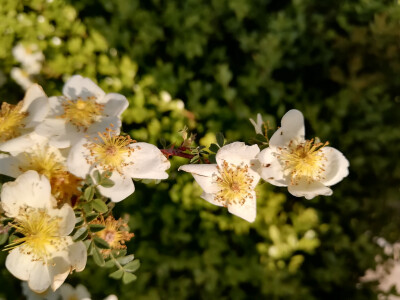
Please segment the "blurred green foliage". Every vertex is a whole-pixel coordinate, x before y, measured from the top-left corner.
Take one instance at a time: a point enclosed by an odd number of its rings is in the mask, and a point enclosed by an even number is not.
[[[291,197],[287,192],[264,183],[258,186],[257,220],[250,224],[200,199],[201,189],[194,183],[190,174],[178,174],[176,167],[188,161],[174,157],[169,180],[156,184],[136,183],[136,193],[116,206],[116,214],[131,214],[130,225],[136,236],[128,247],[142,263],[136,282],[125,286],[107,277],[107,272],[90,263],[84,272],[71,276],[71,283],[85,283],[95,300],[114,292],[122,299],[377,299],[372,285],[363,286],[358,283],[366,269],[374,266],[374,257],[382,251],[373,243],[373,237],[382,236],[392,242],[399,239],[400,133],[400,32],[399,28],[400,8],[394,1],[370,0],[294,0],[290,1],[248,0],[132,0],[28,1],[0,0],[0,68],[7,80],[0,90],[1,101],[15,101],[23,97],[23,91],[9,77],[10,69],[17,64],[10,50],[18,43],[37,44],[45,56],[43,69],[36,79],[49,95],[60,94],[63,83],[69,75],[78,74],[92,78],[106,91],[122,93],[130,100],[130,106],[124,114],[124,130],[137,140],[156,144],[161,137],[172,143],[181,142],[178,132],[187,124],[205,146],[214,141],[214,132],[223,131],[228,141],[247,141],[255,135],[249,119],[260,112],[272,128],[276,128],[282,115],[292,107],[304,112],[309,139],[316,135],[344,153],[350,162],[350,176],[333,188],[333,196],[308,200]],[[8,299],[18,299],[19,281],[2,268],[0,278],[3,287],[0,294]]]

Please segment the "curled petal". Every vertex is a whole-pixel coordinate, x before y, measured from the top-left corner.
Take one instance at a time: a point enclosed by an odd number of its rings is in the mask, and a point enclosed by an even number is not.
[[[213,177],[218,173],[217,164],[202,164],[196,165],[194,164],[182,165],[178,170],[179,170],[191,173],[196,181],[204,191],[206,194],[218,192],[220,190]],[[203,197],[206,200],[214,204],[211,199],[209,195],[206,195],[207,199]]]
[[[115,184],[111,187],[107,187],[99,186],[97,187],[100,193],[104,196],[109,198],[114,202],[119,202],[123,200],[130,195],[135,191],[134,183],[130,177],[121,175],[117,172],[113,172],[112,176],[110,178],[114,183]]]
[[[320,150],[324,153],[327,160],[326,164],[325,169],[324,179],[320,181],[327,186],[332,186],[340,181],[349,174],[348,167],[349,167],[349,163],[342,153],[336,149],[331,147],[325,147]]]
[[[294,185],[289,185],[288,188],[289,193],[297,197],[304,197],[309,200],[319,195],[328,196],[332,195],[332,191],[331,189],[320,182],[315,182],[309,183],[305,181],[300,181],[298,184]]]
[[[79,98],[86,99],[90,97],[95,97],[99,99],[103,98],[105,95],[104,91],[99,87],[91,80],[89,78],[85,78],[79,75],[74,75],[67,81],[63,88],[63,94],[71,99],[77,99]]]
[[[286,146],[292,140],[304,140],[305,136],[304,118],[302,113],[299,111],[294,109],[287,112],[282,118],[281,122],[281,126],[273,135],[270,140],[269,145],[273,147],[279,147]]]

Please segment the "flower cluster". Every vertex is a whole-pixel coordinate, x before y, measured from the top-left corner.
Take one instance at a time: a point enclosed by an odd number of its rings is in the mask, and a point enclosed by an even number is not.
[[[123,95],[111,93],[107,94],[89,79],[76,75],[67,81],[60,96],[48,97],[38,84],[28,86],[24,99],[14,106],[3,101],[0,112],[0,173],[16,179],[3,184],[1,191],[3,233],[10,237],[4,250],[9,252],[6,261],[6,267],[14,276],[26,282],[30,289],[37,293],[44,293],[50,288],[54,291],[58,289],[73,270],[82,271],[85,267],[88,253],[99,265],[104,265],[107,259],[118,267],[125,283],[136,279],[132,273],[139,267],[139,261],[133,261],[133,255],[126,256],[125,242],[132,238],[125,220],[115,220],[111,213],[112,207],[111,202],[121,201],[134,192],[133,178],[146,179],[167,179],[166,171],[170,166],[169,161],[157,147],[143,142],[137,142],[126,135],[120,135],[121,114],[128,106],[128,101]],[[40,59],[35,56],[34,63],[39,64]],[[19,48],[15,50],[16,55],[23,50]],[[121,255],[126,257],[121,264]]]
[[[250,222],[254,221],[256,217],[256,194],[254,190],[260,178],[275,186],[287,186],[289,193],[295,196],[311,199],[318,195],[330,196],[333,192],[329,187],[337,183],[347,176],[349,163],[342,153],[335,149],[327,146],[328,142],[324,143],[318,142],[314,139],[305,140],[305,131],[303,115],[299,110],[291,110],[283,116],[280,128],[274,133],[270,139],[262,135],[263,123],[260,113],[257,117],[257,122],[250,120],[254,127],[257,135],[261,135],[262,141],[261,146],[269,145],[260,152],[259,145],[248,146],[241,142],[236,142],[223,146],[223,142],[218,146],[214,144],[213,148],[217,147],[216,156],[216,164],[188,165],[181,166],[180,170],[190,172],[204,191],[202,198],[213,204],[227,207],[228,211]]]
[[[126,219],[115,219],[112,214],[114,203],[124,200],[136,190],[132,179],[159,180],[168,179],[169,156],[178,156],[190,159],[190,164],[182,165],[179,170],[191,173],[204,192],[201,197],[214,205],[226,207],[229,212],[251,223],[256,219],[256,187],[261,179],[277,186],[286,186],[292,195],[309,199],[319,195],[332,195],[330,187],[348,175],[348,161],[339,151],[316,139],[306,140],[303,116],[298,110],[291,110],[282,117],[281,127],[268,139],[268,128],[259,113],[256,122],[251,120],[256,132],[257,142],[251,146],[239,141],[225,145],[223,134],[216,134],[217,144],[212,144],[207,151],[204,146],[192,146],[196,136],[181,130],[183,141],[179,147],[173,145],[161,150],[150,144],[133,140],[129,135],[121,134],[121,114],[128,106],[128,101],[123,95],[105,92],[89,79],[77,75],[70,78],[63,87],[62,96],[48,97],[38,84],[28,86],[24,99],[15,105],[2,103],[0,113],[0,173],[15,179],[4,184],[1,190],[1,236],[8,236],[6,267],[16,277],[22,280],[35,293],[52,296],[72,271],[81,271],[85,268],[88,254],[99,266],[118,267],[109,277],[120,279],[127,283],[137,279],[133,273],[139,268],[139,261],[127,253],[125,243],[134,236],[129,230]],[[31,59],[36,65],[41,61],[39,55]]]

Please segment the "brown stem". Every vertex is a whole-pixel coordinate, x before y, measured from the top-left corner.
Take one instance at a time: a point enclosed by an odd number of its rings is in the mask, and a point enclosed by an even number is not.
[[[176,156],[185,158],[190,159],[192,159],[195,155],[188,153],[184,153],[189,149],[181,145],[181,147],[177,148],[160,149],[161,152],[168,158],[169,158],[172,156]],[[209,163],[209,160],[205,159],[204,160],[205,163]]]

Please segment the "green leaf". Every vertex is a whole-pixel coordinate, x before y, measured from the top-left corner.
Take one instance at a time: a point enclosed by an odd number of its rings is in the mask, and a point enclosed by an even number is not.
[[[86,188],[84,192],[84,199],[89,202],[92,200],[95,192],[95,190],[93,186],[90,186]]]
[[[92,204],[90,203],[84,203],[82,206],[82,208],[86,214],[90,214],[92,211]]]
[[[93,254],[94,245],[93,241],[90,241],[90,243],[87,249],[87,251],[89,255]]]
[[[84,222],[83,218],[81,217],[77,217],[76,220],[75,226],[77,227],[81,226]]]
[[[217,143],[221,148],[224,144],[224,136],[221,132],[217,132],[219,133],[216,133],[216,137]]]
[[[99,215],[99,214],[94,212],[92,213],[88,213],[90,214],[86,215],[86,222],[88,222],[88,223],[92,221],[98,217]]]
[[[113,259],[109,259],[111,260],[106,261],[104,267],[107,268],[111,268],[115,266],[115,263]]]
[[[136,280],[137,278],[137,276],[133,274],[125,272],[123,275],[122,280],[124,284],[128,284]]]
[[[123,275],[124,274],[124,270],[122,269],[120,269],[116,271],[110,274],[109,273],[109,277],[116,279],[120,279]]]
[[[97,232],[102,231],[105,227],[104,225],[100,224],[90,224],[89,226],[89,230],[92,232]]]
[[[115,184],[111,179],[107,178],[102,178],[101,183],[100,181],[100,185],[106,188],[113,187]]]
[[[73,236],[73,239],[76,243],[76,241],[80,241],[84,239],[88,236],[88,229],[86,227],[82,227],[78,229]]]
[[[127,250],[125,249],[116,249],[112,250],[112,253],[114,257],[123,257],[127,254]]]
[[[0,245],[5,244],[3,243],[7,242],[9,235],[8,233],[4,233],[0,235]]]
[[[112,172],[110,171],[104,171],[101,175],[102,179],[107,179],[111,177],[112,176]]]
[[[208,158],[209,158],[210,163],[215,164],[216,164],[216,155],[214,154],[210,154]]]
[[[93,239],[96,246],[102,249],[110,249],[110,247],[108,243],[103,239],[99,237],[94,237],[94,239]]]
[[[105,261],[100,251],[97,247],[94,246],[93,249],[93,256],[94,262],[98,265],[102,267],[105,265]]]
[[[139,260],[136,260],[132,261],[124,266],[124,270],[127,272],[133,273],[134,272],[138,269],[139,269],[140,265],[140,261]]]
[[[99,171],[97,170],[94,171],[92,176],[96,182],[97,183],[99,183],[101,180],[101,176]]]
[[[215,145],[214,143],[210,145],[209,150],[215,153],[221,148],[216,144]]]
[[[261,134],[257,134],[256,136],[256,140],[263,142],[268,143],[268,142],[267,138],[263,135]]]
[[[92,177],[89,175],[87,175],[85,181],[88,186],[89,184],[89,186],[94,184]]]
[[[134,259],[134,255],[131,254],[131,255],[121,257],[117,258],[117,260],[121,265],[125,265],[130,262]]]
[[[99,212],[100,213],[106,213],[108,210],[108,206],[102,201],[104,200],[98,199],[94,199],[92,202],[93,209]]]

